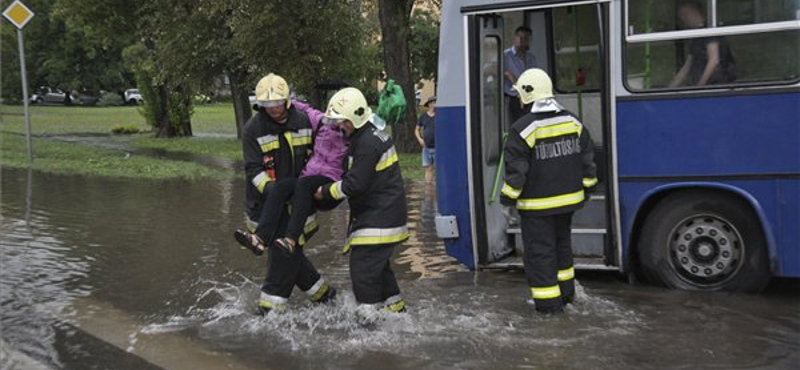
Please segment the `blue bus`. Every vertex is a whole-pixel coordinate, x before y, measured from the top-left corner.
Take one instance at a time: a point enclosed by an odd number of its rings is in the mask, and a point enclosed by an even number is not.
[[[544,0],[534,1],[447,0],[443,2],[439,54],[437,125],[437,235],[444,240],[447,253],[473,269],[522,267],[520,227],[508,223],[498,199],[498,183],[502,185],[502,156],[504,136],[511,123],[508,105],[516,99],[504,94],[504,50],[511,47],[517,27],[526,26],[532,31],[528,45],[538,66],[552,75],[557,101],[579,116],[595,140],[600,186],[574,218],[572,236],[576,268],[610,269],[678,289],[756,292],[762,289],[772,277],[800,277],[800,0],[701,0],[693,2],[701,21],[690,28],[679,15],[687,0]],[[692,60],[711,60],[730,69],[728,78],[682,81],[677,77]],[[716,44],[717,53],[707,52],[710,43]]]

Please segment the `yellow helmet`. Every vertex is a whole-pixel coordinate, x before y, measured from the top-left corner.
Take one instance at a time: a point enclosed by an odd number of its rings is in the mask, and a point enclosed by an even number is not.
[[[525,71],[520,75],[513,87],[518,93],[523,104],[529,104],[533,102],[553,97],[552,87],[552,83],[550,78],[546,72],[537,68],[533,68]]]
[[[280,76],[270,73],[258,82],[255,92],[256,104],[263,107],[275,106],[278,104],[285,104],[287,109],[291,106],[290,93],[290,89],[285,79]]]
[[[372,110],[367,103],[366,99],[361,91],[356,88],[348,87],[338,91],[332,96],[329,102],[325,113],[325,117],[332,120],[349,120],[357,130],[366,124],[372,114]]]

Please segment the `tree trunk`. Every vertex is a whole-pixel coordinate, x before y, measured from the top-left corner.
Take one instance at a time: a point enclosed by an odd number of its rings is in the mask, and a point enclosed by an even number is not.
[[[394,80],[396,84],[402,87],[406,98],[407,106],[404,122],[400,122],[393,127],[393,137],[398,151],[408,153],[416,151],[416,142],[413,134],[416,121],[416,108],[413,84],[411,76],[409,45],[410,29],[410,16],[414,0],[379,0],[379,16],[382,35],[384,64],[387,77]]]
[[[249,101],[248,94],[249,90],[245,84],[246,78],[246,74],[239,71],[231,71],[228,76],[230,81],[232,97],[234,106],[235,119],[237,138],[241,140],[243,129],[245,124],[252,116],[252,108]]]
[[[191,91],[183,86],[176,89],[178,91],[171,91],[166,84],[160,84],[154,88],[158,97],[156,102],[145,101],[146,104],[154,104],[156,125],[155,124],[156,138],[189,137],[193,135],[191,125],[192,95]]]
[[[168,102],[170,93],[164,84],[158,84],[155,88],[156,94],[158,95],[158,99],[154,102],[149,102],[145,99],[145,104],[156,104],[153,108],[155,110],[156,130],[155,136],[158,138],[169,138],[175,136],[175,131],[170,122],[168,108],[169,104]]]

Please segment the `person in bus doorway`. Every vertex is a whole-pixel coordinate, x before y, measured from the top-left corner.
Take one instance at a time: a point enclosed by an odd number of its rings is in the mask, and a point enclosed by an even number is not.
[[[691,39],[689,54],[681,68],[669,84],[668,87],[689,86],[700,86],[733,82],[735,78],[735,61],[726,39],[722,37],[703,37]],[[684,1],[678,8],[678,23],[682,29],[700,29],[706,27],[703,5],[698,1]]]
[[[308,116],[293,107],[290,100],[290,90],[286,81],[280,76],[270,73],[259,81],[256,87],[257,112],[245,125],[242,139],[246,187],[246,214],[251,232],[238,230],[233,234],[238,242],[258,255],[266,251],[268,255],[266,276],[258,303],[258,312],[262,314],[284,307],[295,284],[314,302],[327,302],[335,296],[336,292],[321,276],[301,250],[290,254],[282,248],[273,248],[276,236],[286,228],[288,214],[285,202],[308,158],[312,143],[312,131]],[[316,229],[313,223],[305,229],[306,241]]]
[[[509,131],[504,155],[506,169],[501,201],[504,206],[516,206],[521,218],[522,237],[524,246],[524,265],[527,279],[537,311],[544,313],[562,312],[564,305],[573,301],[575,293],[573,260],[571,248],[571,221],[573,213],[583,206],[587,193],[597,184],[594,145],[589,133],[577,117],[565,109],[553,99],[551,78],[541,69],[529,69],[522,74],[513,87],[517,90],[523,104],[532,104],[531,111],[513,123]]]
[[[391,260],[395,247],[408,238],[406,196],[397,153],[390,134],[376,128],[371,120],[373,115],[362,92],[352,87],[340,90],[331,98],[324,117],[338,123],[348,137],[349,143],[347,168],[342,180],[320,187],[315,195],[316,199],[347,199],[350,207],[349,232],[344,251],[349,254],[350,274],[355,298],[361,309],[381,308],[389,312],[406,312],[405,303],[391,267]]]
[[[528,69],[537,67],[536,60],[532,52],[529,51],[529,46],[532,34],[532,30],[528,27],[524,26],[520,26],[515,31],[513,39],[513,45],[504,51],[504,93],[507,103],[510,116],[510,122],[514,122],[523,115],[525,111],[518,98],[518,93],[513,87],[520,75]]]
[[[423,105],[426,111],[419,117],[415,131],[416,138],[422,148],[422,165],[425,170],[425,178],[426,184],[431,184],[434,178],[435,164],[435,118],[436,96],[430,96]]]

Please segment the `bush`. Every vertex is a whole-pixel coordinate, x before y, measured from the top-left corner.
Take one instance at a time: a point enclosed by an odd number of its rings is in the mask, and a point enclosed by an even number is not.
[[[124,103],[123,98],[119,94],[112,92],[107,92],[101,96],[97,103],[100,106],[106,107],[107,106],[122,106]]]
[[[117,125],[113,127],[112,126],[111,133],[114,134],[118,134],[122,135],[129,134],[136,134],[142,132],[142,130],[138,127],[134,125]]]

